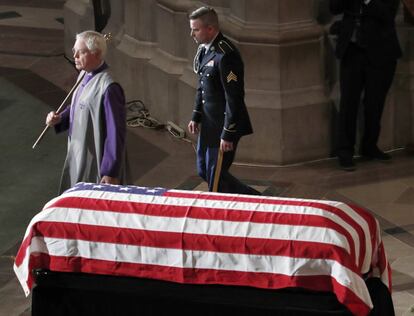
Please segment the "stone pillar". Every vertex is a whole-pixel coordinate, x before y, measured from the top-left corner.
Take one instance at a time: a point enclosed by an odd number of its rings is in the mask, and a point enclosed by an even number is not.
[[[64,45],[65,55],[72,57],[72,49],[75,39],[76,34],[82,31],[87,30],[94,30],[94,14],[92,2],[91,0],[67,0],[64,5],[64,31],[65,41]]]
[[[136,99],[142,100],[150,111],[151,115],[164,123],[169,120],[179,122],[177,87],[181,75],[188,62],[186,42],[185,38],[187,34],[187,13],[188,1],[164,1],[142,0],[125,0],[125,24],[124,33],[111,59],[111,63],[115,68],[129,100]]]
[[[106,34],[110,33],[112,35],[112,39],[111,43],[114,45],[118,45],[123,35],[124,31],[125,19],[124,9],[125,3],[124,5],[124,0],[109,0],[110,12],[110,18],[107,23],[102,33]]]
[[[282,164],[329,156],[332,132],[330,126],[332,102],[325,96],[323,29],[315,20],[314,1],[288,0],[263,0],[259,2],[252,0],[230,0],[229,14],[222,24],[224,32],[237,42],[245,63],[246,101],[253,121],[254,135],[243,140],[239,153],[239,159],[247,161]]]
[[[242,161],[281,164],[323,157],[329,155],[331,134],[330,124],[331,114],[331,103],[325,95],[323,30],[316,21],[314,15],[315,1],[289,0],[210,0],[203,3],[215,7],[218,13],[223,33],[232,39],[241,51],[245,64],[246,100],[256,133],[243,139],[239,148],[238,159]],[[123,14],[118,14],[116,19],[122,27],[117,27],[115,46],[108,55],[108,61],[125,90],[127,100],[140,99],[145,103],[153,116],[164,122],[170,120],[185,128],[191,116],[195,93],[196,77],[192,70],[192,61],[197,46],[189,36],[189,24],[187,14],[201,4],[194,0],[125,0],[121,2],[111,1],[112,10],[122,8]],[[92,10],[90,2],[85,0],[70,0],[65,7],[74,20],[73,26],[85,28],[84,24]],[[111,16],[109,25],[113,25],[114,16]],[[70,24],[67,32],[73,33]]]
[[[383,121],[385,126],[382,132],[383,144],[390,148],[401,148],[408,147],[414,150],[414,27],[413,20],[409,20],[403,21],[401,18],[397,23],[399,37],[403,52],[403,56],[399,61],[394,79],[393,85],[388,98],[388,102]]]

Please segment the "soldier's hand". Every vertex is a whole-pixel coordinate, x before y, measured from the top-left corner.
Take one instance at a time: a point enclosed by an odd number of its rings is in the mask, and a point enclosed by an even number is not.
[[[188,129],[191,134],[197,134],[199,131],[199,125],[198,123],[194,121],[190,121],[188,125]]]
[[[224,152],[232,151],[234,149],[233,142],[227,141],[223,139],[221,139],[220,145],[220,149]]]

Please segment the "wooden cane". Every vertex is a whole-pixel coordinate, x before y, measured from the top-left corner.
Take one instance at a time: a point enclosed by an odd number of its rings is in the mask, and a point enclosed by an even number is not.
[[[73,93],[76,89],[82,80],[86,72],[83,72],[83,73],[79,79],[72,88],[67,95],[59,107],[56,111],[56,114],[59,114],[62,109],[66,103],[69,98]],[[33,150],[43,137],[47,130],[49,129],[50,125],[46,125],[44,129],[37,139],[35,143],[33,144],[32,148]]]
[[[215,171],[214,176],[213,188],[213,192],[218,192],[218,186],[220,178],[221,171],[222,165],[223,156],[223,152],[219,147],[217,162]]]

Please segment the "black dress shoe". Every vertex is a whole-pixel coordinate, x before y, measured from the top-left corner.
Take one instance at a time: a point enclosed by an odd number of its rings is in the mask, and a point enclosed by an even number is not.
[[[364,157],[371,160],[375,159],[377,160],[384,161],[388,161],[392,160],[392,156],[386,153],[385,153],[379,149],[373,149],[375,150],[367,151],[362,151],[361,154]]]
[[[338,156],[338,161],[341,169],[347,171],[352,171],[356,170],[356,166],[354,162],[352,157],[346,157]]]

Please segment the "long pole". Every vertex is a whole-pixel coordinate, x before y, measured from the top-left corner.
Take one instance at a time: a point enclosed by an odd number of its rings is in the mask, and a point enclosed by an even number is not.
[[[216,167],[214,175],[213,190],[213,192],[218,192],[218,186],[220,178],[221,171],[222,165],[223,156],[223,152],[219,147],[218,154],[218,155]]]
[[[69,98],[73,93],[78,86],[82,80],[86,72],[84,72],[69,92],[59,107],[56,111],[56,114],[59,114]],[[46,132],[49,128],[51,126],[47,125],[46,125],[44,129],[35,142],[32,147],[33,150],[43,137]]]

